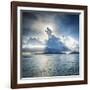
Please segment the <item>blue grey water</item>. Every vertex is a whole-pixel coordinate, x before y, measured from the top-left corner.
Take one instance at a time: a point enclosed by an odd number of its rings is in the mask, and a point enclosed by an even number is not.
[[[39,54],[41,55],[37,54],[39,55],[32,55],[28,57],[24,57],[23,55],[21,62],[21,76],[22,78],[29,77],[29,78],[32,77],[30,78],[35,77],[47,77],[51,76],[49,77],[54,76],[66,76],[75,75],[79,75],[79,54]]]

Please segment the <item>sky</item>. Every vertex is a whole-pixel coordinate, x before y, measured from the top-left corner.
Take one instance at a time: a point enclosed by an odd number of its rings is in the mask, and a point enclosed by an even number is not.
[[[42,44],[48,40],[48,37],[45,31],[47,28],[48,26],[51,29],[53,34],[57,37],[65,36],[69,37],[67,36],[71,37],[78,42],[79,40],[79,14],[73,13],[56,12],[41,11],[37,11],[25,10],[26,11],[22,10],[21,13],[21,27],[22,43],[23,45],[28,43],[28,42],[33,45],[36,44]]]

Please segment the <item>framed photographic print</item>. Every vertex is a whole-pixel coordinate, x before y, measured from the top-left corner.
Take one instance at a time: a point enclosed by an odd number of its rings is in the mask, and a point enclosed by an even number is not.
[[[54,86],[73,85],[82,84],[87,84],[87,6],[77,5],[54,4],[44,3],[21,2],[16,2],[14,1],[12,2],[11,3],[11,88],[26,88],[33,87]]]

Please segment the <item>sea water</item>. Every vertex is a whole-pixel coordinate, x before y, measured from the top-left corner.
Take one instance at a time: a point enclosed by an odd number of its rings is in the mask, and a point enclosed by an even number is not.
[[[75,75],[79,75],[79,54],[36,54],[38,55],[34,54],[33,55],[27,56],[28,57],[22,56],[21,63],[21,76],[22,78],[26,78],[27,76],[27,78],[40,77],[44,77],[59,76],[66,76]]]

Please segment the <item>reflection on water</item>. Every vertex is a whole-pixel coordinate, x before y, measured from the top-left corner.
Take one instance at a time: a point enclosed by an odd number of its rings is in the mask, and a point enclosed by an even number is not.
[[[55,76],[59,76],[74,75],[79,75],[79,54],[68,54],[70,55],[64,54],[43,54],[39,55],[32,55],[29,57],[22,57],[21,66],[21,76],[24,77],[42,77]]]

